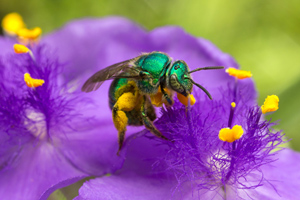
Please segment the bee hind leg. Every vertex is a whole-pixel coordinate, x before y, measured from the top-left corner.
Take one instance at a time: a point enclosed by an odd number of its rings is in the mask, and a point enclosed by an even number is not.
[[[119,153],[123,145],[124,140],[125,136],[126,128],[128,121],[128,119],[124,111],[116,110],[118,109],[113,109],[113,121],[115,126],[118,131],[118,138],[119,148],[117,154],[119,157]]]
[[[166,140],[170,140],[167,138],[158,130],[157,129],[153,124],[152,122],[147,115],[146,100],[146,96],[143,96],[142,104],[141,109],[141,113],[144,126],[154,134],[158,137]]]
[[[113,107],[112,112],[113,117],[113,121],[115,126],[118,131],[118,138],[119,148],[117,154],[118,156],[123,144],[125,136],[126,128],[126,127],[128,123],[128,117],[127,117],[125,112],[133,110],[137,103],[138,99],[138,95],[139,94],[135,93],[128,92],[121,95]]]

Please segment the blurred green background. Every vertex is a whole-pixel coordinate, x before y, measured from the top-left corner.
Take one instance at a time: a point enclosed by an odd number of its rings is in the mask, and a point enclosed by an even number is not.
[[[68,21],[84,17],[101,17],[109,15],[118,15],[127,17],[140,24],[149,30],[159,26],[170,25],[182,26],[186,31],[195,36],[205,38],[210,40],[223,51],[232,55],[244,70],[251,70],[259,92],[259,104],[262,104],[266,95],[277,94],[280,99],[280,110],[266,117],[275,120],[280,120],[277,128],[283,129],[288,138],[292,138],[291,147],[300,151],[300,135],[298,131],[300,127],[300,102],[296,99],[300,99],[300,65],[299,61],[300,55],[300,0],[294,0],[283,1],[279,0],[254,0],[250,1],[232,0],[212,0],[208,1],[192,0],[78,0],[33,0],[29,1],[7,0],[0,0],[0,18],[10,12],[19,12],[23,17],[28,27],[40,26],[45,34],[62,26]]]

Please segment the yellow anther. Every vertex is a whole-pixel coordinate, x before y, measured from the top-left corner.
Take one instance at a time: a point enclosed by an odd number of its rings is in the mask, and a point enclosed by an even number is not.
[[[14,48],[15,53],[19,54],[26,53],[30,52],[30,51],[26,46],[19,44],[14,44],[13,48]]]
[[[187,97],[186,97],[183,95],[179,93],[177,93],[177,97],[178,99],[183,105],[187,106],[188,104],[188,99],[190,96],[190,105],[194,105],[196,101],[193,95],[192,94]]]
[[[23,21],[22,17],[17,13],[10,13],[5,16],[2,21],[2,26],[5,31],[9,34],[12,35],[16,35],[19,30],[25,27],[25,23]]]
[[[236,107],[236,103],[234,102],[231,103],[232,108],[235,108]]]
[[[32,29],[23,28],[19,30],[18,31],[17,33],[20,38],[35,40],[36,39],[41,35],[42,31],[40,27],[36,27]]]
[[[159,86],[158,91],[156,94],[152,95],[150,95],[151,102],[154,106],[159,107],[160,107],[164,104],[163,103],[167,105],[168,105],[168,103],[166,99],[162,97],[164,96],[163,95],[160,88]],[[169,90],[165,88],[164,91],[165,89],[165,91],[168,95],[170,97],[172,96],[172,92]]]
[[[246,71],[233,68],[229,68],[225,70],[227,71],[226,72],[231,76],[233,76],[237,78],[238,79],[243,79],[252,77],[252,75],[250,71]]]
[[[264,102],[264,103],[261,107],[262,113],[264,114],[268,112],[272,112],[278,110],[279,106],[278,107],[279,101],[279,100],[278,96],[274,95],[269,95],[271,96],[267,96],[267,97]]]
[[[27,86],[31,88],[33,87],[35,88],[43,85],[44,84],[44,80],[40,79],[35,79],[31,77],[29,73],[25,73],[24,75],[24,79]]]
[[[240,139],[243,134],[243,131],[242,126],[238,125],[235,125],[232,129],[228,128],[222,128],[219,132],[219,139],[223,141],[229,142],[231,143],[239,139]]]

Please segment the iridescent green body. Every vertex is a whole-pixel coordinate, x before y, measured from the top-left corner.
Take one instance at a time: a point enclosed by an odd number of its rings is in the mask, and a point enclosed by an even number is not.
[[[112,110],[117,101],[122,94],[129,92],[133,93],[137,89],[135,84],[127,78],[117,78],[119,79],[114,79],[110,86],[109,93],[109,106],[111,110]],[[139,126],[143,125],[143,119],[141,115],[141,102],[139,102],[139,103],[134,109],[130,111],[126,111],[125,113],[128,119],[128,124],[130,125]],[[152,122],[156,119],[156,115],[155,110],[152,105],[149,99],[147,97],[146,100],[145,105],[146,107],[147,115]]]
[[[164,79],[167,69],[171,62],[170,56],[160,52],[151,52],[153,53],[143,55],[137,59],[134,63],[134,68],[138,69],[140,73],[146,77],[142,79],[118,78],[116,80],[115,78],[110,87],[109,92],[109,105],[112,110],[119,97],[123,94],[129,92],[133,93],[136,89],[140,91],[140,95],[144,94],[149,95],[157,93],[159,87],[162,79]],[[143,125],[143,121],[140,109],[142,105],[137,105],[136,108],[131,111],[126,111],[125,113],[128,118],[128,125]],[[157,118],[156,117],[155,111],[150,101],[147,96],[146,100],[145,105],[147,111],[146,114],[152,122]],[[121,74],[121,76],[128,76],[131,74],[127,72]],[[133,80],[137,84],[131,84]]]
[[[207,90],[192,80],[190,73],[201,70],[212,69],[220,69],[224,67],[214,67],[198,68],[190,72],[187,65],[184,61],[179,60],[172,64],[172,59],[166,54],[162,52],[152,52],[150,53],[146,53],[140,56],[114,64],[97,72],[86,81],[82,88],[82,91],[89,92],[97,90],[105,80],[114,79],[109,90],[109,105],[112,111],[113,122],[118,131],[119,145],[119,149],[118,154],[122,147],[125,138],[126,126],[129,125],[143,125],[155,135],[160,138],[168,140],[152,123],[156,118],[155,110],[149,98],[151,98],[155,102],[157,106],[161,106],[163,101],[169,106],[173,105],[172,92],[176,92],[181,94],[187,99],[191,93],[193,85],[195,85],[202,89],[211,99],[211,97]],[[164,90],[169,89],[169,94]]]
[[[159,52],[155,52],[148,54],[144,55],[138,59],[135,63],[136,67],[143,73],[147,75],[149,77],[141,80],[137,80],[137,85],[140,91],[145,94],[153,94],[157,93],[158,88],[161,83],[162,79],[164,78],[167,70],[170,65],[171,61],[170,57],[167,55],[163,53]]]

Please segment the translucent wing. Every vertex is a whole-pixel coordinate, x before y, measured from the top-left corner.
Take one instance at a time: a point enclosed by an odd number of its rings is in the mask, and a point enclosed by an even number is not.
[[[138,77],[138,72],[132,68],[134,62],[140,57],[136,57],[136,58],[131,59],[120,62],[107,67],[97,72],[88,79],[84,84],[81,89],[81,90],[85,92],[89,92],[97,90],[102,84],[105,80],[113,79],[116,78],[120,78],[120,74],[126,71],[130,72],[130,75],[133,75],[131,76],[124,76],[124,78],[129,78]]]

